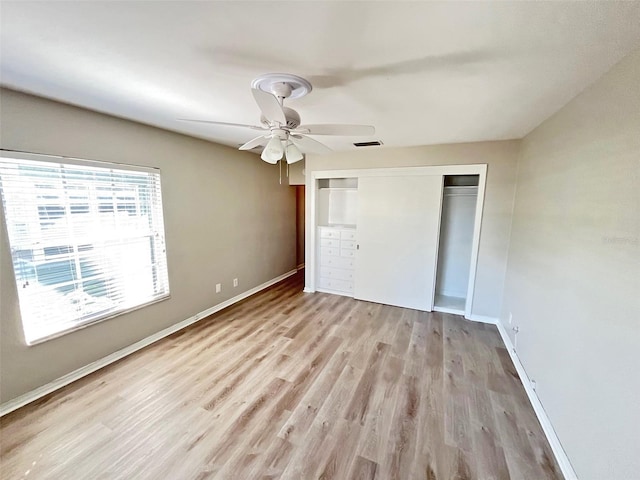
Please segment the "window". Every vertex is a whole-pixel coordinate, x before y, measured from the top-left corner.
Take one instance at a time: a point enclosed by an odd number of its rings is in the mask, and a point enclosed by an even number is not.
[[[168,297],[169,291],[161,196],[160,172],[156,169],[23,154],[3,151],[0,160],[0,184],[26,342],[33,344],[158,300]]]

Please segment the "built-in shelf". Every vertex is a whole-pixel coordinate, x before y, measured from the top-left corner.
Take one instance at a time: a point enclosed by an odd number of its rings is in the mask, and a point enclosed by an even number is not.
[[[318,180],[318,192],[317,209],[318,226],[348,226],[355,227],[356,220],[358,191],[357,186],[357,178],[335,178],[331,179]]]
[[[357,189],[358,185],[358,178],[332,178],[330,179],[324,179],[318,180],[318,185],[319,189],[330,188],[336,188]]]

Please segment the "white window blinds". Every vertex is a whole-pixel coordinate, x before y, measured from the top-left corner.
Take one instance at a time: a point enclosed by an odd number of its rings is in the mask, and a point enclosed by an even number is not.
[[[157,169],[64,159],[44,160],[44,156],[27,155],[2,152],[0,159],[0,184],[26,342],[31,344],[167,297],[169,289],[165,248],[160,175]]]

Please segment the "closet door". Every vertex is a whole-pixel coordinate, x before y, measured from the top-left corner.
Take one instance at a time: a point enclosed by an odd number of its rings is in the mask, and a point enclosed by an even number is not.
[[[358,242],[354,288],[354,297],[359,299],[431,312],[433,301],[443,177],[439,175],[422,176],[372,177],[360,177],[358,185],[358,215],[357,220]]]

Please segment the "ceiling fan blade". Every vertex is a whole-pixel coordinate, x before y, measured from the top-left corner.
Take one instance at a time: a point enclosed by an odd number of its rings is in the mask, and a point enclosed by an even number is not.
[[[265,140],[268,136],[261,135],[247,142],[241,146],[240,145],[239,150],[250,150],[258,146],[264,145],[266,143]]]
[[[293,132],[314,135],[333,135],[356,136],[366,136],[375,134],[375,129],[373,126],[365,125],[333,124],[317,124],[301,125]]]
[[[252,92],[255,100],[265,118],[271,122],[277,122],[284,126],[287,123],[285,114],[281,105],[277,98],[272,94],[258,89],[252,88]]]
[[[268,129],[260,126],[244,124],[233,123],[214,121],[194,119],[184,119],[180,118],[179,121],[193,122],[210,124],[217,125],[237,127],[241,127],[253,129],[258,130],[268,130]]]
[[[302,135],[295,134],[297,135],[290,135],[290,139],[294,145],[299,148],[302,152],[309,153],[315,153],[319,154],[328,153],[332,151],[329,147],[309,137]]]

